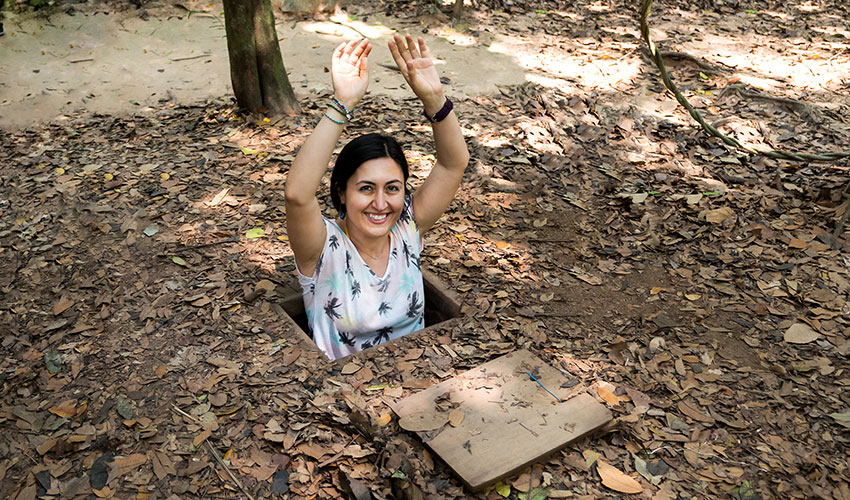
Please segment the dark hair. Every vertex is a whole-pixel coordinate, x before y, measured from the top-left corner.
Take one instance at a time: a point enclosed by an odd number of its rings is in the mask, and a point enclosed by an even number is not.
[[[345,213],[345,208],[340,199],[339,192],[345,190],[348,180],[361,165],[370,160],[387,157],[395,161],[402,170],[406,194],[407,190],[406,182],[409,176],[409,167],[400,144],[392,137],[376,133],[370,133],[358,137],[350,141],[341,151],[338,156],[331,175],[330,186],[330,195],[333,206],[340,214]]]

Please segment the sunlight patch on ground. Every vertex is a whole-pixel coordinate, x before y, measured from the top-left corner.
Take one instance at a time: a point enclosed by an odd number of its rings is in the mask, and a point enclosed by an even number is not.
[[[839,91],[850,78],[850,69],[847,65],[848,60],[846,56],[838,59],[839,54],[830,59],[824,58],[814,51],[786,50],[782,53],[757,40],[742,44],[741,40],[720,36],[709,36],[693,46],[693,54],[699,57],[703,57],[699,52],[710,48],[711,56],[708,60],[715,59],[740,71],[739,76],[749,84],[757,86],[765,90],[777,90],[785,88],[789,85],[801,90],[810,89]],[[685,51],[691,51],[689,46]]]
[[[460,33],[452,30],[447,30],[438,34],[438,35],[454,45],[462,47],[467,46],[473,46],[478,43],[477,39],[471,35],[467,34]]]
[[[330,36],[337,38],[341,41],[358,39],[364,36],[372,40],[392,37],[394,31],[386,26],[370,24],[366,24],[362,22],[350,20],[346,14],[339,13],[329,17],[333,22],[311,22],[298,25],[303,31],[319,35]]]
[[[597,1],[591,3],[587,5],[588,10],[595,12],[607,12],[613,10],[610,2],[606,1]]]
[[[630,82],[641,74],[642,64],[639,59],[631,57],[614,58],[607,55],[595,57],[576,51],[568,52],[560,48],[548,47],[546,51],[528,50],[528,43],[518,39],[506,38],[502,41],[491,45],[489,51],[513,57],[517,64],[532,73],[525,76],[526,81],[553,88],[563,88],[565,79],[575,83],[586,90],[611,89],[621,82]]]

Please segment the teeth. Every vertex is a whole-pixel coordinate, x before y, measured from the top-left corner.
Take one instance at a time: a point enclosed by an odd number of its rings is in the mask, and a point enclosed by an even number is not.
[[[388,215],[380,215],[366,214],[366,216],[372,220],[377,221],[381,221],[386,219]]]

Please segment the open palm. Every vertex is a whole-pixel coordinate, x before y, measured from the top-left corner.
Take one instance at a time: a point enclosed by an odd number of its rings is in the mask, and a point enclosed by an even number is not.
[[[442,85],[437,71],[424,40],[420,38],[415,42],[409,33],[403,38],[396,33],[393,40],[388,43],[392,55],[404,78],[413,91],[427,107],[431,105],[442,106],[443,100]]]
[[[334,50],[332,61],[332,79],[335,95],[346,107],[353,108],[365,94],[369,82],[368,57],[372,47],[367,39],[344,42]]]

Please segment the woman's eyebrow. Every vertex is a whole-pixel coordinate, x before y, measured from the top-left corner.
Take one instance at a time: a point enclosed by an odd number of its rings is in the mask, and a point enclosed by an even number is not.
[[[364,184],[372,185],[376,185],[377,184],[373,181],[367,180],[361,180],[356,183],[357,185]],[[402,181],[398,179],[394,179],[392,180],[387,182],[386,184],[402,183]]]

